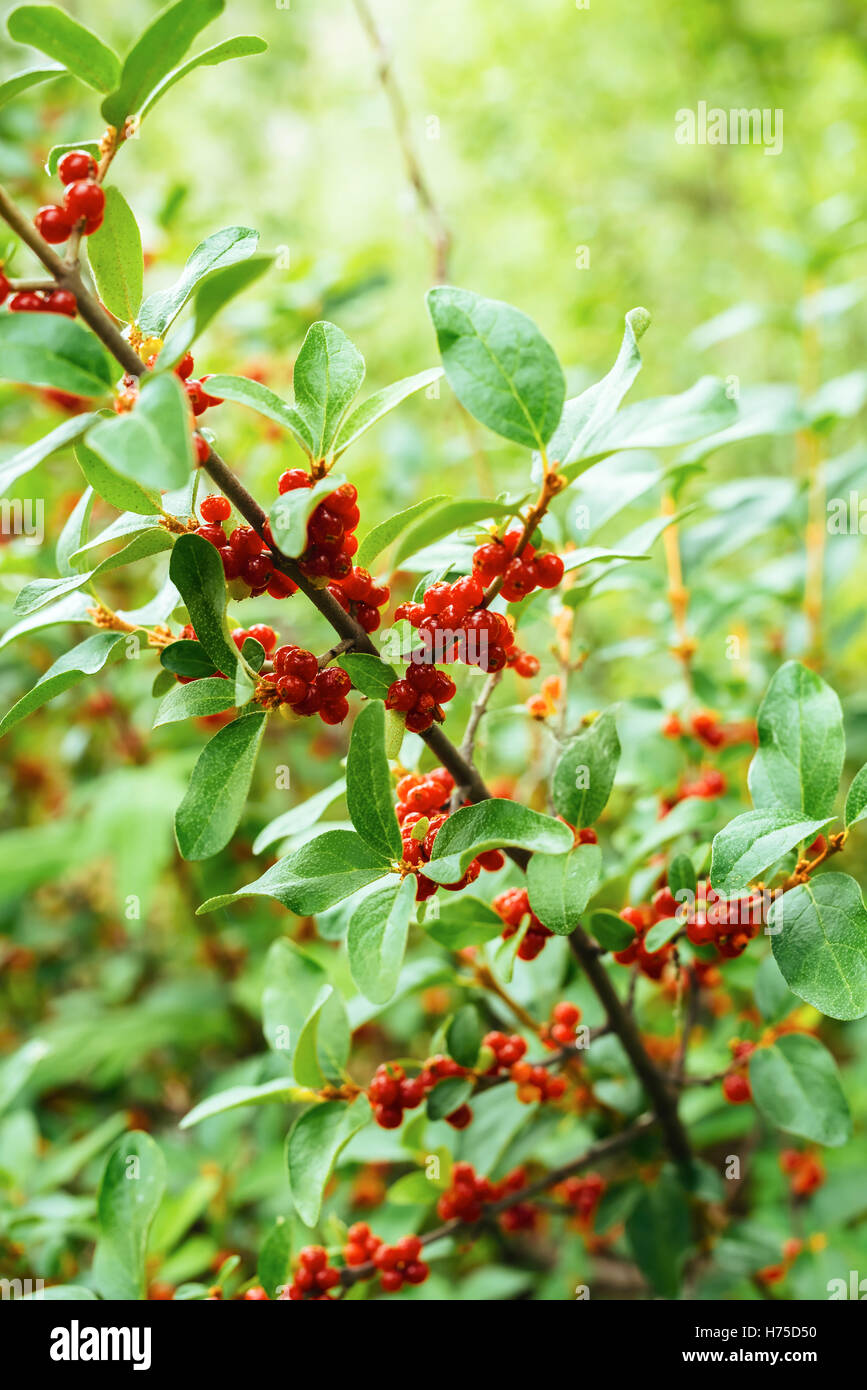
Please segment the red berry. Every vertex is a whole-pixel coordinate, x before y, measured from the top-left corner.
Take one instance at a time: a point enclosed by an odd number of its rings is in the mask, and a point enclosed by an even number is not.
[[[372,580],[368,571],[362,567],[354,567],[349,575],[343,580],[341,585],[343,592],[348,599],[355,602],[367,602],[372,585]]]
[[[314,654],[305,650],[295,648],[288,650],[283,662],[283,667],[286,674],[297,675],[309,683],[315,680],[318,672],[318,662]]]
[[[42,312],[45,303],[36,292],[21,292],[14,295],[9,304],[10,312]]]
[[[191,378],[184,383],[189,403],[195,417],[201,415],[209,406],[209,399],[199,380]]]
[[[57,167],[58,176],[63,184],[67,185],[76,181],[93,179],[97,172],[97,162],[90,153],[80,150],[74,150],[66,153],[60,160]]]
[[[206,464],[211,452],[211,447],[207,440],[199,433],[195,433],[193,437],[194,441],[194,447],[197,463],[201,465]]]
[[[540,587],[548,589],[556,587],[562,579],[564,571],[564,563],[560,557],[552,553],[547,553],[536,556],[533,562],[533,574],[536,582]]]
[[[227,540],[225,533],[221,524],[215,522],[205,524],[197,528],[195,534],[207,540],[219,549],[221,549],[227,546]]]
[[[76,180],[67,185],[64,201],[65,207],[70,219],[75,222],[85,218],[89,225],[97,218],[101,219],[104,211],[105,195],[101,186],[89,180]]]
[[[192,354],[188,350],[176,365],[174,369],[175,373],[183,380],[189,379],[194,369],[194,359]]]
[[[278,490],[281,495],[301,488],[309,488],[313,486],[313,480],[305,470],[300,468],[283,471],[278,480]]]
[[[294,675],[281,675],[277,681],[277,692],[284,701],[292,705],[296,704],[303,700],[308,691],[308,683]]]
[[[273,568],[269,560],[264,556],[260,554],[244,559],[242,566],[242,576],[251,589],[265,589],[273,573]]]
[[[380,626],[380,615],[377,609],[365,603],[362,603],[357,605],[356,614],[356,619],[365,632],[369,633],[374,631]]]
[[[75,319],[77,312],[77,303],[75,295],[70,290],[56,289],[46,295],[43,302],[43,308],[49,312],[60,313]]]
[[[445,1117],[447,1123],[455,1129],[461,1130],[467,1127],[471,1122],[473,1117],[473,1113],[469,1105],[465,1103],[450,1114]]]
[[[348,694],[351,688],[351,680],[347,672],[339,667],[332,667],[320,671],[316,677],[316,687],[324,700],[335,700]]]
[[[201,500],[199,509],[201,517],[207,522],[226,521],[231,513],[231,505],[226,497],[219,495],[210,495]]]
[[[398,680],[393,682],[388,691],[385,703],[387,708],[407,712],[414,708],[418,691],[406,680]]]
[[[276,644],[277,636],[273,629],[269,626],[265,624],[254,624],[249,628],[248,633],[249,636],[260,643],[267,654],[270,654]]]
[[[72,221],[67,211],[57,205],[47,205],[39,209],[34,218],[34,225],[45,241],[51,244],[57,244],[67,241],[72,229]]]
[[[739,1073],[728,1073],[723,1080],[723,1092],[726,1100],[732,1104],[741,1104],[750,1101],[752,1097],[750,1082],[746,1076]]]
[[[0,304],[4,303],[12,288],[8,279],[2,271],[0,271]]]
[[[264,544],[258,534],[250,527],[244,526],[235,529],[229,537],[229,544],[234,551],[243,558],[256,556],[262,553]]]

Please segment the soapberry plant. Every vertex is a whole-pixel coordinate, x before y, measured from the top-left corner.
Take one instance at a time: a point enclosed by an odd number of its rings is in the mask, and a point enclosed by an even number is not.
[[[218,228],[192,249],[182,273],[165,264],[150,290],[130,168],[152,104],[186,74],[178,24],[189,41],[221,7],[183,1],[158,18],[122,63],[87,28],[49,6],[13,10],[9,31],[80,73],[106,73],[96,135],[48,155],[56,202],[0,189],[0,214],[10,234],[0,269],[0,370],[6,383],[65,413],[62,422],[0,463],[5,488],[52,459],[72,497],[51,572],[27,576],[2,643],[27,642],[40,673],[4,707],[0,737],[62,696],[74,717],[63,759],[91,757],[88,729],[111,729],[130,770],[123,810],[136,803],[140,860],[169,854],[150,840],[151,805],[166,789],[173,798],[177,902],[143,902],[134,970],[83,980],[118,1003],[121,1070],[133,1028],[121,1006],[143,990],[177,913],[201,926],[198,947],[231,1003],[232,1027],[191,1032],[196,1047],[224,1058],[225,1083],[160,1073],[173,1127],[235,1137],[232,1169],[196,1168],[174,1134],[166,1149],[180,1165],[164,1207],[165,1160],[145,1121],[82,1152],[82,1166],[111,1143],[97,1206],[68,1217],[81,1244],[99,1226],[92,1267],[75,1277],[103,1298],[168,1297],[188,1275],[184,1257],[158,1272],[172,1230],[240,1188],[262,1217],[255,1253],[227,1254],[178,1297],[283,1301],[374,1299],[423,1285],[437,1299],[493,1263],[554,1270],[565,1288],[604,1249],[650,1298],[750,1296],[758,1284],[795,1290],[806,1248],[747,1234],[720,1155],[741,1151],[748,1183],[776,1181],[806,1215],[827,1171],[817,1149],[845,1147],[852,1118],[837,1066],[867,1009],[867,918],[858,881],[834,863],[867,813],[867,769],[847,774],[842,705],[795,626],[762,647],[748,678],[719,673],[719,627],[740,601],[701,582],[702,539],[683,494],[702,496],[701,461],[732,442],[783,434],[706,374],[683,393],[622,405],[639,371],[648,311],[630,309],[613,366],[571,399],[555,348],[524,312],[475,291],[438,282],[425,299],[438,360],[357,400],[366,371],[361,351],[337,324],[316,319],[290,344],[292,399],[277,394],[289,373],[201,371],[201,335],[241,293],[252,303],[275,260],[248,226]],[[404,403],[424,432],[444,399],[497,441],[495,483],[458,497],[370,486],[377,423]],[[124,1163],[134,1156],[143,1175],[141,1228],[120,1242]],[[620,603],[644,614],[649,665],[608,634]],[[605,518],[650,507],[638,532],[588,541],[578,510]],[[280,1182],[258,1165],[255,1124],[288,1131]],[[262,41],[242,35],[200,57],[203,64],[261,52]],[[633,693],[612,702],[606,662],[629,660]],[[131,780],[163,746],[173,750],[163,783]],[[767,1170],[751,1169],[758,1141],[775,1149],[793,1142]],[[135,709],[129,718],[114,687],[115,662]],[[34,777],[23,756],[12,763],[16,788]],[[683,565],[700,589],[692,612]],[[96,695],[66,694],[96,680]]]

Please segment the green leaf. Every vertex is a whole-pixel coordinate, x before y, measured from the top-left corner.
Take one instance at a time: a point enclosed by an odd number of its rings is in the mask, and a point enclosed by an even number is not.
[[[242,716],[220,729],[203,749],[195,765],[189,786],[175,816],[175,832],[180,852],[186,861],[209,858],[225,847],[237,827],[245,805],[267,718],[263,711]]]
[[[528,448],[543,449],[560,420],[565,394],[565,379],[553,349],[529,317],[507,304],[452,287],[442,285],[427,292],[427,305],[436,333],[446,375],[458,399],[475,418],[499,434]]]
[[[489,519],[513,516],[517,505],[484,499],[464,499],[449,502],[423,518],[407,532],[397,549],[393,563],[396,568],[410,556],[464,526],[470,526]]]
[[[270,508],[269,519],[276,544],[283,554],[291,558],[297,558],[307,547],[307,522],[321,502],[346,480],[342,477],[331,474],[317,481],[311,488],[298,488],[277,497]]]
[[[191,298],[191,312],[186,322],[172,331],[160,355],[159,361],[162,369],[175,365],[195,340],[230,301],[260,278],[274,263],[274,255],[260,254],[215,270],[196,287]]]
[[[431,938],[452,951],[482,944],[501,935],[503,930],[503,921],[489,905],[472,895],[463,894],[451,902],[447,902],[440,907],[438,915],[424,920],[424,929]]]
[[[116,89],[103,101],[101,109],[103,117],[112,127],[121,128],[126,118],[140,111],[151,93],[157,88],[169,72],[182,60],[190,45],[199,32],[222,12],[225,0],[179,0],[162,11],[144,32],[125,58]]]
[[[750,1058],[749,1069],[753,1098],[762,1115],[780,1129],[831,1147],[840,1147],[851,1135],[851,1117],[834,1058],[818,1040],[807,1034],[783,1034],[770,1045],[757,1048]]]
[[[174,686],[161,701],[154,720],[154,727],[195,717],[206,717],[229,710],[234,704],[234,692],[229,682],[218,677],[193,680],[190,684]]]
[[[58,314],[24,312],[0,315],[0,378],[62,391],[84,397],[103,396],[111,389],[113,370],[107,354],[95,336],[79,322]]]
[[[152,489],[167,490],[183,487],[193,467],[193,451],[188,401],[182,385],[174,374],[158,374],[145,378],[134,409],[130,412],[102,421],[89,431],[86,441],[90,448],[117,472]]]
[[[590,727],[567,744],[558,761],[553,774],[552,797],[555,810],[577,828],[584,828],[593,824],[605,808],[613,785],[620,754],[620,747],[613,710],[606,710],[599,714]]]
[[[409,875],[400,882],[392,881],[368,894],[359,904],[350,920],[347,936],[347,948],[352,979],[362,994],[373,1003],[384,1004],[393,996],[403,962],[410,920],[415,900],[415,876]]]
[[[682,922],[677,918],[664,918],[655,923],[647,932],[645,938],[645,947],[648,952],[656,952],[669,942],[682,927]]]
[[[100,497],[118,510],[147,515],[159,514],[162,510],[159,492],[152,488],[145,488],[133,479],[119,473],[89,447],[85,441],[79,439],[74,448],[75,457],[87,482]]]
[[[167,672],[197,681],[203,678],[218,677],[217,670],[200,642],[190,639],[180,639],[164,647],[160,654],[160,663]],[[224,691],[232,689],[223,684]]]
[[[81,566],[80,562],[72,563],[72,556],[77,554],[87,535],[94,501],[94,493],[92,488],[88,487],[79,499],[63,526],[55,547],[55,559],[59,573],[63,575],[79,574]]]
[[[302,1221],[312,1228],[318,1221],[325,1189],[341,1152],[352,1137],[370,1121],[372,1112],[365,1096],[361,1096],[349,1106],[340,1101],[326,1102],[308,1109],[296,1121],[288,1137],[286,1157],[293,1202]]]
[[[278,1078],[258,1085],[239,1085],[228,1088],[206,1098],[193,1107],[179,1122],[179,1128],[186,1129],[213,1117],[239,1108],[252,1107],[272,1103],[296,1103],[311,1099],[310,1091],[296,1085],[286,1078]]]
[[[833,811],[845,754],[842,713],[838,697],[819,675],[796,661],[788,661],[775,673],[757,715],[759,746],[749,769],[749,789],[756,808],[775,808],[791,814],[801,812],[805,818],[830,817]]]
[[[109,556],[91,571],[55,579],[36,579],[25,585],[18,595],[13,606],[13,612],[23,614],[30,613],[68,592],[82,587],[97,577],[172,547],[172,539],[165,530],[158,528],[149,530],[137,536],[121,550]]]
[[[134,215],[120,191],[114,185],[105,188],[105,207],[103,223],[97,231],[87,238],[88,259],[101,300],[113,315],[126,324],[134,321],[142,300],[143,284],[143,257],[140,231]]]
[[[754,988],[755,1003],[763,1019],[770,1023],[774,1023],[787,1016],[796,1005],[796,999],[787,984],[773,955],[769,955],[762,960],[756,973]]]
[[[348,753],[346,775],[347,784],[346,795],[350,818],[358,834],[379,854],[390,859],[400,860],[402,856],[402,842],[392,800],[392,780],[385,752],[385,711],[381,701],[372,701],[360,711],[353,726]]]
[[[597,889],[601,872],[602,857],[599,845],[587,844],[577,846],[567,854],[534,854],[529,862],[526,879],[531,909],[543,924],[558,935],[567,935],[575,929],[590,899]]]
[[[473,1082],[459,1077],[451,1077],[438,1082],[429,1093],[426,1105],[427,1116],[435,1121],[450,1115],[468,1100],[472,1095],[474,1088]]]
[[[251,34],[228,39],[200,53],[169,74],[151,92],[141,111],[142,120],[153,107],[175,84],[197,68],[204,66],[215,66],[225,61],[259,54],[266,51],[269,45],[262,39]]]
[[[58,7],[46,4],[42,5],[24,5],[12,11],[7,20],[7,27],[11,38],[17,42],[36,48],[64,66],[67,70],[97,91],[110,92],[117,83],[120,75],[120,64],[116,55],[94,34]]]
[[[138,325],[143,335],[164,338],[168,329],[198,285],[215,271],[251,257],[257,248],[259,233],[247,227],[233,226],[212,234],[197,246],[187,261],[180,277],[172,287],[154,293],[144,301],[138,319]],[[200,0],[181,0],[178,9],[189,2],[191,8]],[[214,393],[222,396],[224,392],[214,389]]]
[[[233,677],[240,657],[230,634],[226,614],[226,588],[223,567],[217,549],[203,538],[189,533],[179,537],[173,547],[169,570],[170,577],[182,597],[198,640],[216,668],[228,677]]]
[[[726,896],[741,892],[766,869],[803,841],[811,841],[832,818],[805,819],[793,813],[762,809],[744,813],[734,819],[715,836],[712,844],[711,881],[712,887]]]
[[[506,799],[492,798],[478,804],[459,808],[439,830],[434,845],[434,854],[425,868],[425,875],[435,882],[449,884],[459,880],[472,860],[479,854],[494,848],[516,847],[551,855],[566,854],[573,846],[573,832],[562,822]]]
[[[617,412],[582,443],[581,458],[575,458],[559,471],[567,478],[574,478],[584,471],[588,463],[607,454],[634,449],[656,449],[689,442],[727,427],[737,416],[737,405],[730,397],[725,382],[715,377],[703,377],[685,392],[676,395],[653,398],[625,407]]]
[[[321,817],[331,804],[345,793],[345,779],[341,777],[323,789],[270,822],[259,834],[253,844],[253,854],[258,855],[273,844],[312,827]]]
[[[6,495],[12,484],[54,453],[81,436],[100,417],[93,413],[85,413],[65,421],[47,435],[27,446],[11,458],[0,463],[0,495]]]
[[[457,1011],[447,1029],[446,1042],[448,1053],[459,1065],[470,1068],[476,1066],[483,1038],[483,1029],[478,1010],[471,1004],[466,1004]]]
[[[65,76],[67,70],[62,66],[41,66],[25,70],[7,79],[0,84],[0,108],[22,92],[26,91],[32,87],[59,76]]]
[[[281,1216],[266,1236],[260,1249],[257,1267],[257,1276],[259,1284],[264,1288],[269,1298],[275,1299],[282,1287],[291,1282],[290,1266],[292,1253],[292,1223]]]
[[[209,378],[209,392],[223,400],[245,405],[290,431],[302,449],[312,458],[313,446],[307,425],[297,410],[289,405],[263,384],[243,377],[215,374]]]
[[[334,441],[334,458],[338,457],[365,432],[410,395],[438,380],[443,374],[442,367],[435,367],[405,378],[375,393],[344,418]],[[365,560],[358,560],[357,564],[366,564]]]
[[[768,917],[773,953],[784,979],[793,993],[831,1017],[847,1020],[863,1017],[867,1010],[867,919],[860,886],[850,875],[829,872],[820,874],[774,899]]]
[[[593,912],[590,919],[590,929],[597,942],[604,950],[613,952],[626,949],[635,939],[635,930],[616,913],[607,909],[600,909]]]
[[[290,941],[283,938],[274,942],[268,951],[265,963],[262,1007],[264,1036],[269,1046],[290,1064],[299,1084],[318,1087],[329,1081],[339,1083],[349,1055],[350,1033],[343,999],[334,990],[323,967]]]
[[[549,458],[565,465],[580,457],[588,440],[613,417],[619,405],[641,368],[642,363],[638,342],[650,324],[650,315],[646,309],[639,307],[629,311],[625,317],[625,332],[616,361],[606,376],[576,397],[566,402],[556,430],[549,443]]]
[[[93,604],[92,596],[76,592],[64,596],[55,603],[13,625],[0,638],[0,650],[20,636],[55,625],[67,622],[89,621],[87,611]]]
[[[155,1141],[146,1133],[134,1131],[121,1137],[110,1152],[97,1197],[98,1238],[94,1254],[93,1273],[97,1289],[105,1300],[139,1300],[145,1298],[146,1282],[145,1259],[149,1229],[164,1194],[166,1183],[165,1161]]]
[[[695,868],[689,856],[685,854],[678,854],[672,859],[667,872],[667,881],[670,892],[677,902],[686,901],[686,895],[690,895],[694,898],[697,891],[697,877]]]
[[[370,848],[361,837],[348,830],[328,831],[281,859],[259,878],[236,892],[208,899],[198,910],[199,914],[209,912],[247,896],[270,896],[301,916],[322,911],[388,873],[390,860]]]
[[[16,702],[0,722],[0,738],[21,720],[53,699],[88,675],[100,671],[128,634],[101,630],[62,655],[39,679],[29,692]]]
[[[665,1298],[676,1299],[679,1293],[684,1260],[690,1245],[691,1227],[687,1197],[674,1175],[664,1171],[653,1186],[644,1187],[626,1221],[626,1236],[635,1261],[655,1292]]]
[[[425,499],[391,516],[368,532],[360,544],[355,560],[355,564],[368,569],[373,562],[401,533],[409,525],[433,506],[451,500],[443,494]]]
[[[848,791],[845,804],[844,823],[847,828],[861,820],[867,817],[867,764],[865,764],[854,777]]]
[[[296,360],[293,375],[296,409],[303,420],[312,445],[313,457],[319,459],[329,456],[339,428],[348,407],[361,385],[365,370],[364,359],[346,335],[333,324],[322,321],[310,326]]]
[[[398,679],[398,674],[390,664],[371,654],[363,653],[344,653],[337,660],[336,664],[344,669],[350,677],[354,687],[369,699],[384,701],[391,684]]]

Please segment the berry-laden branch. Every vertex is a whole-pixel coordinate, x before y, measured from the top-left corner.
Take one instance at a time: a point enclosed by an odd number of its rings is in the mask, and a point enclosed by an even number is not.
[[[580,1156],[552,1170],[534,1182],[517,1187],[496,1200],[486,1202],[478,1214],[471,1214],[470,1218],[453,1217],[432,1230],[414,1239],[418,1244],[419,1251],[445,1238],[490,1222],[513,1207],[526,1203],[583,1170],[620,1152],[654,1125],[656,1117],[652,1114],[645,1114],[626,1129],[589,1147]],[[350,1288],[357,1282],[371,1278],[379,1272],[381,1267],[373,1258],[361,1264],[340,1269],[339,1282],[344,1289]]]
[[[570,945],[604,1008],[608,1026],[619,1037],[657,1115],[671,1156],[680,1163],[690,1161],[691,1149],[678,1115],[676,1098],[647,1053],[631,1015],[618,996],[600,960],[596,948],[579,926],[570,938]],[[211,446],[201,465],[241,515],[270,548],[272,565],[293,581],[352,650],[381,655],[363,628],[328,591],[311,584],[294,560],[280,553],[269,538],[268,516],[216,449]],[[80,315],[122,367],[136,379],[147,374],[147,366],[87,288],[78,268],[59,258],[0,185],[0,214],[52,275],[58,286],[74,292]],[[470,802],[487,800],[492,796],[479,772],[436,724],[420,734]],[[528,517],[509,558],[519,559],[550,500],[564,483],[545,461],[545,476],[538,501]],[[515,847],[505,851],[520,869],[526,868],[530,854]],[[503,586],[502,568],[496,577]],[[545,588],[554,576],[545,577]],[[495,595],[488,590],[488,602]]]

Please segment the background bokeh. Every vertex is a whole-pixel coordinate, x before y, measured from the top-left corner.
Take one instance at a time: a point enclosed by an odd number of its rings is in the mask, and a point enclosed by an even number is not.
[[[523,308],[556,347],[574,392],[599,377],[617,354],[625,311],[641,303],[654,315],[632,399],[682,391],[707,372],[730,378],[736,393],[772,382],[803,400],[831,381],[832,403],[812,438],[828,497],[865,486],[865,167],[867,11],[853,0],[591,2],[587,10],[562,0],[507,6],[489,0],[371,1],[406,105],[408,138],[450,239],[448,280]],[[40,712],[5,740],[0,778],[0,1049],[13,1060],[1,1066],[0,1178],[9,1197],[0,1228],[3,1267],[73,1279],[93,1231],[93,1196],[106,1143],[130,1121],[155,1132],[169,1156],[173,1201],[154,1239],[154,1273],[167,1282],[201,1277],[222,1249],[239,1250],[249,1277],[264,1230],[287,1210],[281,1151],[286,1115],[229,1116],[182,1135],[176,1122],[207,1091],[270,1075],[258,1025],[264,949],[288,924],[275,904],[196,919],[198,902],[255,877],[269,859],[252,855],[254,836],[288,804],[273,769],[289,764],[295,800],[334,780],[347,731],[274,728],[238,838],[217,862],[185,866],[175,854],[170,821],[207,730],[174,725],[152,734],[154,657],[143,653]],[[250,224],[279,256],[275,268],[232,306],[196,348],[199,370],[256,373],[288,397],[294,359],[311,321],[335,320],[365,353],[370,390],[437,361],[424,301],[436,264],[426,214],[411,186],[374,55],[351,0],[229,3],[205,41],[251,31],[269,40],[266,55],[193,74],[158,106],[112,168],[142,227],[150,291],[171,282],[196,242],[223,225]],[[750,717],[780,657],[804,655],[805,439],[783,426],[698,459],[676,472],[677,505],[693,508],[680,527],[700,700],[734,717]],[[662,714],[684,699],[659,542],[650,561],[611,576],[579,611],[575,647],[586,660],[570,694],[573,717],[622,699],[625,754],[610,832],[612,855],[654,823],[657,800],[680,774],[676,751],[657,737]],[[489,496],[527,482],[527,456],[470,423],[445,386],[437,399],[414,398],[354,449],[348,469],[362,496],[362,530],[429,492]],[[63,78],[0,109],[0,179],[31,210],[55,193],[42,167],[51,145],[99,136],[98,102],[83,87]],[[823,669],[844,700],[852,770],[867,759],[863,541],[854,533],[827,537]],[[45,544],[13,538],[0,550],[0,626],[7,631],[16,592],[29,577],[55,574],[54,541],[83,485],[71,455],[57,455],[13,494],[45,504]],[[858,1255],[851,1223],[863,1212],[864,1027],[836,1028],[861,1137],[834,1160],[839,1208],[827,1193],[811,1228],[840,1230],[830,1271]],[[481,753],[487,774],[538,802],[547,737],[521,710],[532,686],[502,684]],[[229,405],[206,422],[260,500],[272,498],[280,470],[302,462],[293,444],[257,417]],[[699,104],[781,110],[784,149],[677,144],[674,115]],[[450,1000],[432,963],[427,993],[397,1003],[363,1035],[358,1076],[388,1052],[385,1035],[422,1050]],[[0,648],[0,708],[5,711],[72,641],[62,626]],[[39,392],[0,384],[1,460],[64,418]],[[68,8],[122,52],[158,6],[85,0]],[[757,1160],[754,1193],[764,1231],[786,1235],[792,1223],[773,1151]],[[164,557],[109,577],[103,593],[116,607],[133,608],[158,590]],[[304,646],[329,644],[316,615],[265,599],[254,614]],[[661,489],[654,485],[592,537],[610,545],[659,512]],[[336,970],[334,945],[346,924],[337,913],[289,929]],[[566,1298],[586,1252],[565,1242],[562,1263],[537,1284],[536,1297]],[[355,1183],[381,1181],[371,1164],[393,1156],[380,1132],[358,1144]],[[525,643],[555,670],[546,604],[534,606]],[[549,523],[552,543],[583,543],[570,495]],[[732,1143],[748,1115],[707,1113],[709,1139]],[[731,815],[740,808],[747,760],[742,750],[726,764]],[[528,1283],[499,1251],[497,1294],[524,1293]],[[710,1295],[752,1297],[738,1262]],[[824,1297],[821,1255],[793,1296]],[[1,76],[31,60],[4,38]],[[460,730],[473,687],[450,707],[449,728]],[[672,451],[647,467],[688,462]]]

